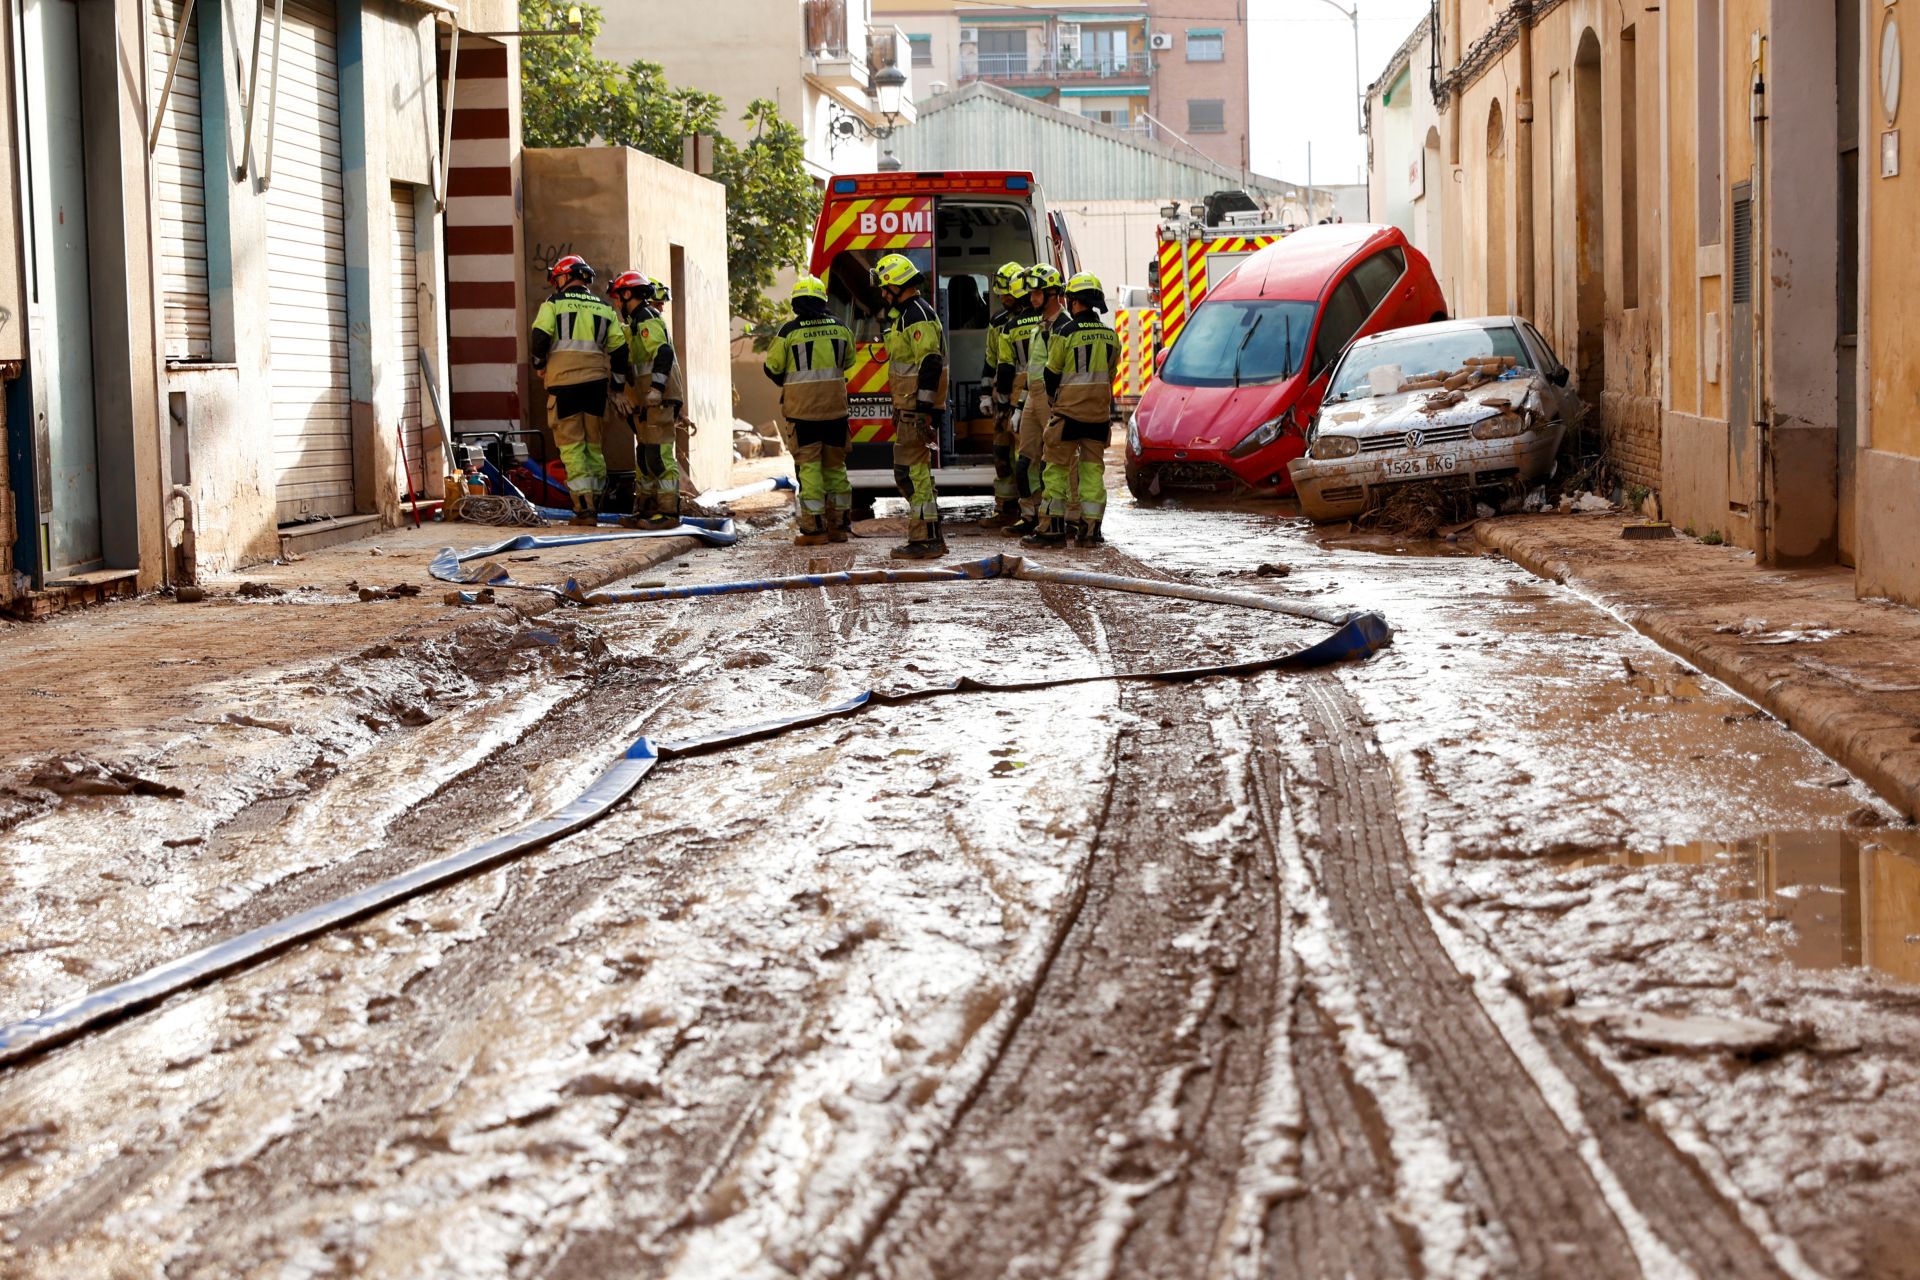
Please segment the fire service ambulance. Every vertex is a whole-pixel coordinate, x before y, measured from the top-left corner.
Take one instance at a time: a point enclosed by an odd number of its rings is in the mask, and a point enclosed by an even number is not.
[[[934,283],[932,298],[947,330],[950,400],[935,459],[935,475],[942,493],[990,491],[993,477],[991,416],[980,414],[987,326],[999,300],[990,295],[993,273],[1004,262],[1050,262],[1070,277],[1079,265],[1063,218],[1047,212],[1030,172],[970,171],[966,172],[905,172],[839,176],[830,180],[813,240],[810,270],[828,284],[830,304],[860,344],[849,380],[851,420],[849,471],[858,499],[895,492],[890,451],[894,430],[882,328],[887,310],[870,280],[871,268],[884,254],[906,254]]]

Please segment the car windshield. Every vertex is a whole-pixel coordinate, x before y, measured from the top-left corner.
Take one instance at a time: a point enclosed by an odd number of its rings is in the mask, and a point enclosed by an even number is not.
[[[1387,338],[1350,349],[1340,366],[1328,393],[1329,402],[1396,393],[1410,384],[1441,380],[1467,367],[1468,362],[1499,358],[1511,359],[1514,367],[1529,368],[1532,362],[1513,326],[1452,329],[1442,332]]]
[[[1169,354],[1159,376],[1170,384],[1203,386],[1246,385],[1279,381],[1296,372],[1307,354],[1316,304],[1310,301],[1208,299],[1194,312]]]

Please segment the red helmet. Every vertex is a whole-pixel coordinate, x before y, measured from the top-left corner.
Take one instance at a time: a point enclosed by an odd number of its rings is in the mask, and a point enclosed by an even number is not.
[[[548,279],[555,287],[559,287],[567,280],[578,280],[591,283],[595,274],[592,267],[580,255],[567,255],[554,262],[548,272]]]
[[[647,295],[649,280],[644,274],[634,271],[628,271],[619,274],[610,281],[607,290],[609,294],[617,294],[629,290],[636,291],[643,300]]]

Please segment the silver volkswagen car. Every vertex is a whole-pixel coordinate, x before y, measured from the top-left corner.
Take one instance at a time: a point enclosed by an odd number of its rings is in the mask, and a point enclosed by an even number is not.
[[[1356,342],[1337,365],[1311,429],[1308,452],[1288,465],[1303,514],[1320,521],[1351,518],[1377,505],[1386,489],[1406,483],[1438,482],[1506,492],[1531,487],[1549,478],[1564,434],[1581,420],[1587,408],[1568,388],[1569,375],[1538,331],[1523,317],[1503,316],[1433,323],[1388,331]]]

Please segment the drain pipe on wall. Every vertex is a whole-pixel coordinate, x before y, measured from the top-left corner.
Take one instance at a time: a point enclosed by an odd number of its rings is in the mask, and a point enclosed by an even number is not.
[[[1752,35],[1750,70],[1750,110],[1753,156],[1753,225],[1750,249],[1753,286],[1753,318],[1750,338],[1753,350],[1755,454],[1754,507],[1754,550],[1757,560],[1765,564],[1773,561],[1772,533],[1774,522],[1772,486],[1772,375],[1767,330],[1771,281],[1769,269],[1771,254],[1768,245],[1770,201],[1766,85],[1767,37],[1757,32]]]
[[[1515,168],[1516,198],[1516,226],[1515,295],[1517,312],[1531,320],[1536,320],[1535,311],[1534,166],[1533,143],[1534,100],[1533,95],[1532,0],[1514,0],[1513,8],[1518,14],[1519,71],[1515,102],[1517,129]]]

